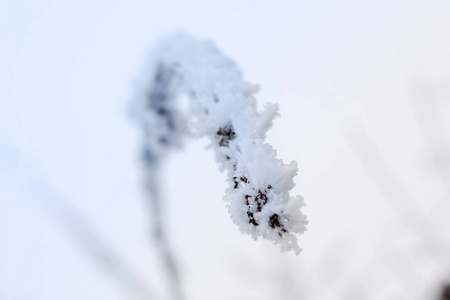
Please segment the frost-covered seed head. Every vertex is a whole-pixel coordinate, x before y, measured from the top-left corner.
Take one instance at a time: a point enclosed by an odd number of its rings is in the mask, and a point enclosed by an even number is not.
[[[297,235],[304,232],[307,222],[306,217],[299,211],[304,202],[300,196],[290,197],[289,192],[294,186],[293,178],[297,173],[297,163],[284,164],[276,155],[276,151],[265,142],[265,136],[278,112],[278,106],[274,104],[266,104],[263,111],[258,111],[254,94],[258,91],[258,87],[243,81],[240,71],[233,62],[221,54],[212,42],[197,40],[182,33],[162,40],[154,52],[151,70],[143,76],[145,80],[134,102],[134,113],[144,132],[144,159],[149,172],[173,149],[181,145],[185,136],[191,134],[198,137],[205,136],[209,137],[221,170],[227,170],[229,186],[224,197],[232,220],[242,232],[251,235],[255,240],[260,237],[271,240],[280,245],[283,251],[292,250],[299,254],[300,249],[297,243]],[[182,93],[190,98],[189,109],[183,111],[177,100]]]

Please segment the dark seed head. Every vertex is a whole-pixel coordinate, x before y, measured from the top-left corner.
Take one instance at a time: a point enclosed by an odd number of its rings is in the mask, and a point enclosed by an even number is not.
[[[279,218],[277,214],[273,214],[269,219],[269,226],[275,229],[275,227],[281,227],[281,223],[279,222]]]

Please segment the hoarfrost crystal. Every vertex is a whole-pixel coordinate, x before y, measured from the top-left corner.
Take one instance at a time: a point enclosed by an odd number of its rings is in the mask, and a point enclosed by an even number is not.
[[[232,220],[242,232],[251,235],[255,240],[260,237],[271,240],[280,245],[283,251],[291,250],[300,253],[296,235],[303,232],[307,223],[306,217],[300,211],[303,201],[301,196],[290,197],[289,192],[294,186],[293,178],[297,173],[297,162],[286,164],[276,157],[276,151],[264,141],[266,132],[272,125],[272,121],[278,114],[278,105],[268,103],[260,113],[257,109],[256,100],[253,95],[258,91],[258,87],[243,81],[240,71],[234,63],[219,52],[212,42],[198,40],[183,34],[178,34],[162,40],[153,54],[150,73],[146,72],[145,81],[140,88],[133,107],[135,116],[143,128],[145,136],[144,157],[148,168],[156,168],[160,161],[174,148],[181,146],[185,136],[190,133],[199,137],[208,136],[220,167],[227,172],[229,185],[224,198]],[[183,110],[178,100],[183,93],[190,99],[189,108]]]

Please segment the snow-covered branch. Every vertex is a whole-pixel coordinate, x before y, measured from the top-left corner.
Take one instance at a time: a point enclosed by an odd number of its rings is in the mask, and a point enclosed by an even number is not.
[[[251,235],[255,240],[260,237],[271,240],[280,245],[283,251],[292,250],[299,254],[300,250],[297,241],[297,235],[303,232],[307,223],[306,217],[300,211],[303,201],[301,196],[290,196],[289,192],[294,186],[293,178],[297,173],[297,162],[285,164],[278,158],[275,150],[265,142],[266,131],[272,126],[272,121],[278,114],[278,104],[265,104],[263,111],[258,111],[254,95],[259,87],[243,81],[240,71],[234,63],[219,52],[213,43],[199,40],[182,34],[178,34],[162,40],[152,55],[151,69],[146,71],[143,83],[134,102],[133,111],[144,131],[145,160],[149,169],[155,168],[164,157],[173,149],[181,146],[185,137],[190,133],[198,137],[208,136],[221,170],[226,170],[229,184],[224,199],[232,219],[242,232]],[[184,93],[190,100],[188,109],[183,109],[178,100]]]

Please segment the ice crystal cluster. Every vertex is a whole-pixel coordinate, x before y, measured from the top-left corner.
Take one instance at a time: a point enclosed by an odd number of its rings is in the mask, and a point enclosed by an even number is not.
[[[198,137],[207,136],[210,140],[221,169],[226,171],[229,185],[224,198],[232,220],[242,232],[251,235],[255,240],[260,237],[271,240],[280,245],[283,251],[292,250],[299,254],[300,250],[297,241],[297,235],[303,232],[307,223],[305,216],[300,211],[303,201],[301,196],[290,196],[289,192],[294,186],[293,178],[297,173],[297,162],[285,164],[278,158],[275,150],[265,142],[266,131],[272,126],[273,119],[278,116],[278,104],[266,104],[262,111],[258,111],[254,95],[258,90],[258,86],[243,81],[241,73],[233,61],[224,56],[211,41],[198,40],[183,34],[177,34],[161,40],[151,55],[150,69],[146,70],[134,104],[134,114],[144,130],[144,157],[148,168],[154,168],[171,150],[180,146],[187,135],[193,135]],[[188,110],[181,104],[183,95],[189,99]]]

